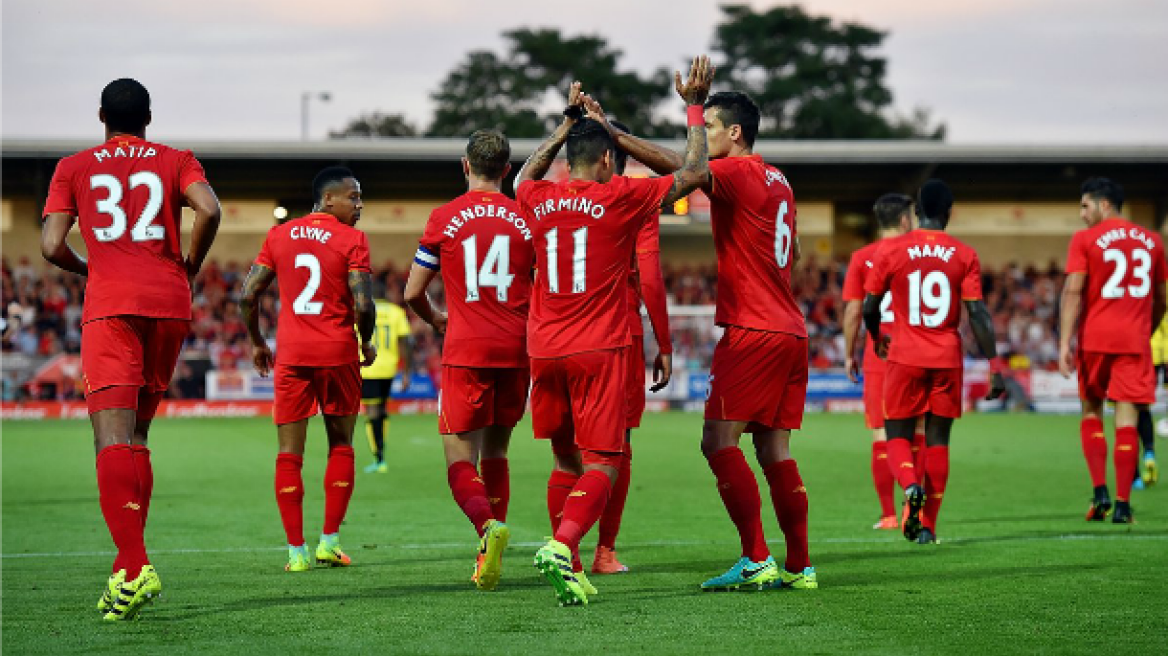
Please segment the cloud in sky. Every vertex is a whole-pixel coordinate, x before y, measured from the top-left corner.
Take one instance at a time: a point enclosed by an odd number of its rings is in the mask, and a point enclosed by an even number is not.
[[[597,0],[566,13],[562,4],[531,0],[496,3],[444,0],[423,3],[379,0],[351,0],[333,5],[297,0],[203,0],[195,5],[145,0],[43,0],[5,4],[3,19],[3,136],[91,137],[100,130],[94,115],[101,86],[115,77],[136,76],[151,88],[155,104],[154,137],[193,139],[299,138],[301,91],[332,91],[333,102],[312,104],[313,135],[319,138],[362,110],[398,111],[423,124],[433,108],[429,97],[445,75],[470,49],[502,50],[501,32],[512,27],[558,27],[568,33],[599,33],[624,52],[623,65],[642,71],[679,66],[689,56],[708,48],[720,11],[708,0],[645,2]],[[890,32],[885,48],[896,108],[904,113],[920,105],[948,124],[951,142],[1109,143],[1168,142],[1168,1],[1150,0],[955,0],[923,6],[911,0],[808,0],[802,3],[810,12],[863,23]]]

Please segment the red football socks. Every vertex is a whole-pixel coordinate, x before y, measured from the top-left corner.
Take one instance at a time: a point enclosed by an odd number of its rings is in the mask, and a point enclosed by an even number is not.
[[[881,508],[881,517],[893,516],[896,514],[894,497],[895,481],[888,463],[887,446],[886,441],[872,442],[871,470],[876,491]]]
[[[303,516],[302,511],[304,492],[301,472],[303,461],[303,456],[289,453],[279,453],[276,460],[275,489],[277,503],[289,546],[301,546],[305,544],[303,533]]]
[[[615,548],[615,543],[620,527],[622,517],[630,486],[631,462],[630,446],[626,443],[626,452],[622,455],[619,466],[617,478],[613,484],[609,498],[598,524],[598,547]]]
[[[739,447],[727,447],[708,456],[708,463],[716,478],[719,493],[731,519],[739,532],[743,555],[755,562],[761,562],[771,555],[766,544],[761,519],[761,501],[756,478]]]
[[[455,501],[463,511],[474,527],[479,536],[483,536],[485,523],[494,518],[491,511],[491,505],[487,496],[487,490],[483,480],[471,462],[464,460],[453,462],[448,469],[448,483]]]
[[[806,567],[810,567],[808,540],[808,502],[806,490],[797,467],[796,461],[792,459],[774,463],[765,468],[764,473],[770,487],[772,500],[779,523],[785,539],[787,551],[784,567],[788,572],[801,573]]]
[[[116,569],[126,569],[126,579],[130,582],[138,577],[143,566],[149,564],[144,542],[144,523],[142,517],[141,493],[132,449],[129,445],[119,444],[103,448],[96,458],[97,479],[102,513],[113,540],[119,552],[115,562]]]
[[[547,507],[553,534],[558,530],[561,522],[565,503],[580,477],[568,472],[554,469],[549,477],[547,493]],[[572,550],[573,556],[573,571],[583,571],[577,548]]]
[[[135,469],[138,477],[141,501],[141,516],[144,529],[148,520],[148,514],[152,495],[153,481],[152,464],[150,458],[150,450],[144,445],[131,445],[134,457]]]
[[[1131,488],[1137,471],[1139,452],[1139,437],[1138,430],[1135,426],[1117,427],[1114,460],[1116,475],[1116,500],[1121,501],[1129,501]]]
[[[333,446],[329,452],[324,478],[325,496],[325,515],[323,533],[329,535],[337,533],[344,518],[353,493],[355,478],[355,467],[354,450],[350,445]]]
[[[926,434],[922,432],[914,433],[912,447],[914,470],[917,474],[919,481],[923,485],[923,479],[927,478],[926,459],[927,453]]]
[[[510,495],[508,458],[490,458],[481,460],[479,464],[483,481],[493,517],[499,521],[506,522],[507,513]]]
[[[889,438],[886,443],[890,471],[903,489],[919,483],[915,469],[912,448],[909,440],[900,438]]]
[[[572,489],[563,505],[563,513],[559,526],[555,532],[554,539],[568,546],[576,554],[580,540],[597,521],[602,513],[608,500],[611,485],[609,477],[601,471],[593,470],[584,473]]]
[[[1091,417],[1082,419],[1080,428],[1082,448],[1087,464],[1093,487],[1106,486],[1107,443],[1102,421],[1098,418]]]
[[[923,526],[930,529],[936,534],[936,525],[949,473],[949,446],[928,446],[925,462],[926,471],[925,484],[926,499],[920,518]]]

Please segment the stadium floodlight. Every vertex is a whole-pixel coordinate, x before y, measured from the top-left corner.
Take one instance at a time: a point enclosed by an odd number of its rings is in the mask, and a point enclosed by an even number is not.
[[[282,220],[288,217],[288,209],[282,206],[276,206],[273,211],[273,215],[276,220]]]
[[[331,93],[326,91],[304,91],[301,95],[301,137],[303,141],[309,140],[309,109],[310,101],[315,98],[322,102],[327,102],[331,101]]]

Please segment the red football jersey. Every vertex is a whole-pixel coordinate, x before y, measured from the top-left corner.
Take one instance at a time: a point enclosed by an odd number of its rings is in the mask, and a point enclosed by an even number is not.
[[[661,202],[673,183],[673,175],[638,180],[616,175],[607,183],[573,179],[560,182],[526,181],[517,189],[517,198],[531,224],[535,237],[537,276],[528,326],[528,346],[530,357],[553,358],[594,350],[617,348],[630,344],[628,281],[639,228],[657,214]]]
[[[842,291],[843,301],[863,301],[866,295],[865,288],[866,281],[875,266],[874,261],[881,243],[879,241],[867,245],[854,252],[849,263]],[[873,342],[870,335],[865,337],[863,368],[865,372],[883,373],[885,367],[885,361],[876,355]],[[881,331],[891,335],[894,324],[894,316],[891,308],[892,294],[887,291],[883,296],[881,304]]]
[[[191,316],[191,294],[181,247],[181,209],[185,202],[184,193],[191,184],[207,181],[202,167],[192,153],[130,136],[119,135],[98,146],[60,160],[52,179],[43,215],[65,213],[77,216],[87,252],[88,270],[82,322],[118,315],[190,320]]]
[[[362,231],[342,223],[331,214],[313,213],[270,229],[255,263],[273,270],[279,281],[280,305],[275,358],[278,364],[322,367],[348,364],[359,360],[359,343],[354,338],[355,312],[348,280],[349,271],[371,272],[368,239]]]
[[[1120,217],[1113,217],[1078,232],[1071,239],[1065,272],[1088,274],[1083,295],[1082,317],[1079,329],[1079,349],[1107,353],[1144,353],[1150,350],[1152,299],[1152,285],[1163,285],[1168,276],[1162,242],[1157,234]]]
[[[943,231],[917,229],[902,236],[881,241],[874,260],[874,267],[865,284],[865,291],[879,296],[891,290],[894,327],[888,360],[896,363],[927,368],[955,368],[963,366],[963,352],[959,330],[962,312],[962,301],[982,300],[980,263],[974,249]]]
[[[718,262],[717,295],[715,323],[723,326],[730,325],[806,337],[805,319],[791,291],[790,278],[794,245],[797,235],[795,202],[790,184],[779,170],[763,162],[762,157],[756,154],[748,157],[728,157],[710,161],[709,166],[714,180],[710,195],[712,228]]]
[[[528,366],[526,330],[535,255],[532,230],[515,202],[498,192],[471,191],[432,211],[415,257],[416,264],[441,272],[449,318],[443,349],[442,364],[451,366],[512,368]]]

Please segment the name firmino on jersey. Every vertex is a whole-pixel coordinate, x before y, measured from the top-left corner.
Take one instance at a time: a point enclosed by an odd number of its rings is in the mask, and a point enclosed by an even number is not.
[[[923,257],[934,257],[939,258],[946,262],[948,262],[956,250],[954,246],[945,247],[938,245],[926,245],[922,246],[912,246],[906,249],[910,260],[914,260]]]
[[[448,237],[453,239],[461,228],[470,221],[479,218],[492,217],[504,219],[513,225],[523,236],[525,241],[532,241],[532,234],[523,217],[501,206],[489,205],[475,205],[462,210],[450,220],[443,232]]]
[[[153,147],[145,146],[132,146],[120,147],[115,148],[112,152],[109,148],[104,148],[93,153],[97,161],[100,162],[107,158],[116,158],[120,157],[135,158],[144,158],[156,156],[157,152]]]
[[[605,206],[595,203],[591,199],[580,197],[548,199],[532,208],[536,220],[541,220],[552,212],[563,211],[573,211],[588,215],[595,219],[599,219],[604,216],[606,210]]]
[[[1125,228],[1116,228],[1106,232],[1098,238],[1095,243],[1100,249],[1106,249],[1114,242],[1129,238],[1139,241],[1149,250],[1154,249],[1154,243],[1150,237],[1142,231],[1137,228],[1123,229]]]

